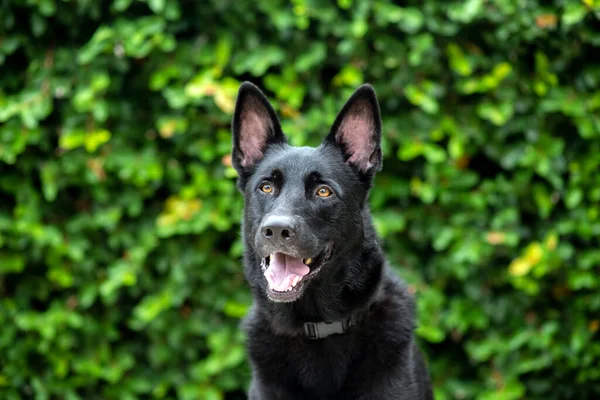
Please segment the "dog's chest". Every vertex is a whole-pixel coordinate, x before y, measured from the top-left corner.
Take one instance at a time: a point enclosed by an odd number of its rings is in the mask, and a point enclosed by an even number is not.
[[[354,362],[352,355],[357,353],[348,350],[352,345],[350,338],[339,335],[334,335],[324,339],[312,340],[301,337],[297,338],[287,338],[275,337],[262,341],[256,341],[249,348],[250,356],[257,371],[264,379],[283,384],[293,390],[299,390],[308,394],[313,393],[335,393],[341,390],[347,383],[348,372]]]
[[[339,390],[344,384],[347,377],[347,372],[352,361],[350,354],[339,341],[347,341],[339,335],[327,338],[315,340],[308,340],[304,339],[301,343],[297,343],[296,351],[291,352],[289,356],[290,360],[289,367],[294,376],[301,380],[301,384],[310,391],[313,390],[321,392],[328,388],[327,392],[333,392]]]

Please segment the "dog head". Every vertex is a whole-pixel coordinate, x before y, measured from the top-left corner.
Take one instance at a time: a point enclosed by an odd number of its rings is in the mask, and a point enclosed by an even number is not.
[[[339,113],[328,134],[318,148],[289,146],[275,112],[262,92],[251,83],[243,83],[239,90],[233,120],[233,139],[232,164],[239,174],[238,187],[245,197],[243,228],[247,257],[251,257],[247,267],[257,269],[248,272],[252,276],[260,276],[257,282],[250,282],[263,288],[271,301],[288,302],[297,300],[313,279],[335,262],[336,256],[353,251],[362,240],[363,230],[362,212],[374,174],[382,168],[380,112],[375,93],[371,86],[363,85],[351,96]]]

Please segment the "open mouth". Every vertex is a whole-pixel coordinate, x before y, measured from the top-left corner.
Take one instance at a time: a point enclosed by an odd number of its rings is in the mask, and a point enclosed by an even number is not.
[[[314,257],[304,258],[296,258],[286,254],[279,252],[274,253],[262,259],[261,264],[261,268],[268,284],[267,295],[271,300],[279,302],[289,302],[294,301],[299,298],[302,293],[305,283],[316,276],[332,255],[332,245],[329,243],[323,251]]]

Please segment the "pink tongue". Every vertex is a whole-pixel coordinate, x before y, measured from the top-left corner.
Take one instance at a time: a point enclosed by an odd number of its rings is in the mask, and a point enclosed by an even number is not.
[[[303,263],[301,259],[291,257],[282,253],[273,253],[270,258],[270,263],[268,268],[264,273],[270,288],[277,291],[286,291],[292,287],[292,284],[296,278],[300,279],[305,276],[310,272],[310,268]]]

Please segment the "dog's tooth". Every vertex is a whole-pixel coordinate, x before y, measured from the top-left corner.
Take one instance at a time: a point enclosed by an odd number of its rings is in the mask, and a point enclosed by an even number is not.
[[[304,263],[305,265],[309,265],[312,264],[313,260],[312,258],[306,258],[308,259],[304,259]]]

